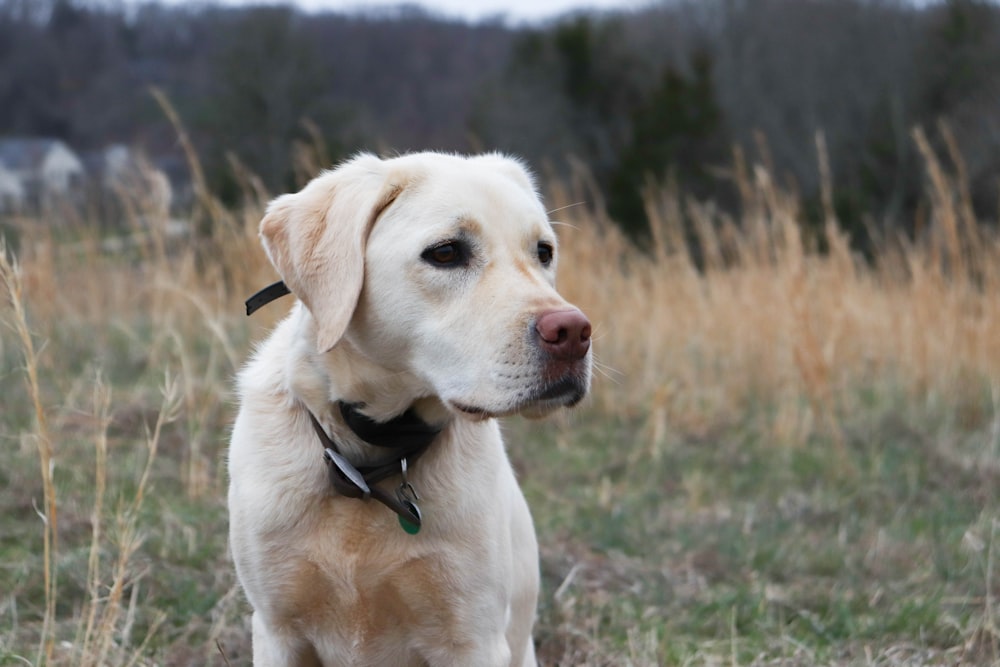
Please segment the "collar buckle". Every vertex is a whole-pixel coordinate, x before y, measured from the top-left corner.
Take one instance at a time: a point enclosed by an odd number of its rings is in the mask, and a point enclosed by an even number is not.
[[[323,457],[327,465],[331,485],[336,492],[347,497],[365,500],[373,498],[396,513],[404,530],[411,535],[419,532],[422,522],[421,512],[417,504],[419,497],[407,477],[408,466],[427,450],[441,429],[424,422],[410,410],[399,417],[382,424],[360,414],[355,407],[341,403],[340,408],[347,425],[358,437],[375,446],[395,449],[398,453],[383,462],[357,468],[340,451],[340,447],[326,432],[311,411],[306,410],[313,427],[324,449]],[[378,482],[400,473],[401,482],[394,495],[376,486]]]
[[[371,496],[371,490],[360,471],[349,462],[343,455],[328,446],[324,451],[324,459],[328,465],[331,484],[342,495],[367,499]]]

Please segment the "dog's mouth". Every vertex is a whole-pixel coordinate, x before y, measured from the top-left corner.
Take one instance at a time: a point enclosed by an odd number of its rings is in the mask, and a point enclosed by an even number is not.
[[[449,401],[448,403],[452,408],[476,421],[479,421],[491,418],[498,417],[503,415],[493,412],[487,409],[469,405],[455,401]]]
[[[572,375],[568,375],[548,385],[536,396],[532,402],[543,402],[552,401],[557,402],[561,405],[568,407],[575,405],[582,399],[586,392],[586,385],[581,379]]]
[[[475,420],[482,420],[517,415],[522,415],[531,418],[544,416],[561,407],[572,407],[581,401],[586,394],[588,382],[576,376],[567,376],[543,386],[537,390],[506,405],[486,407],[458,401],[448,401],[449,405],[462,414]]]

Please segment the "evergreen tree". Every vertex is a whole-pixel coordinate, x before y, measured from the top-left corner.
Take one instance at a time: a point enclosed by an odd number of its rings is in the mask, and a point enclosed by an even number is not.
[[[686,191],[701,197],[710,196],[714,184],[707,170],[708,165],[725,159],[727,143],[724,134],[722,112],[715,98],[712,76],[712,58],[706,51],[699,51],[692,56],[691,75],[686,76],[671,66],[665,67],[657,85],[631,114],[631,140],[621,151],[619,163],[612,173],[608,182],[609,214],[634,236],[648,229],[642,194],[643,187],[649,180],[662,181],[669,172]]]

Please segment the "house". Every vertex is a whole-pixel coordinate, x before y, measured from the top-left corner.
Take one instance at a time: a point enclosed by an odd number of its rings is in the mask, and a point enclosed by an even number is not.
[[[18,177],[12,172],[0,164],[0,213],[13,212],[18,212],[22,210],[25,205],[26,196],[23,185]]]
[[[79,157],[63,142],[55,139],[35,138],[0,139],[0,166],[20,183],[23,205],[38,209],[46,208],[54,202],[72,196],[83,187],[84,167]]]
[[[111,144],[103,149],[83,156],[90,179],[103,193],[120,201],[125,198],[138,214],[145,216],[153,216],[163,219],[168,217],[173,197],[171,184],[167,175],[155,165],[140,151],[134,150],[122,144]]]

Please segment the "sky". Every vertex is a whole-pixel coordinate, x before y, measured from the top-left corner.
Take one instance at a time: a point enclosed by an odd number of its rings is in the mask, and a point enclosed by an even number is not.
[[[635,9],[657,3],[657,0],[160,0],[174,4],[223,4],[233,6],[247,6],[261,4],[290,3],[309,11],[322,11],[326,10],[347,12],[382,7],[397,7],[401,5],[419,5],[429,10],[446,16],[474,22],[502,16],[510,23],[540,22],[576,10],[612,10]],[[922,6],[944,0],[907,0],[912,4]]]
[[[361,8],[394,7],[403,4],[418,4],[437,13],[473,21],[504,15],[508,20],[516,23],[541,21],[577,9],[624,9],[640,7],[649,4],[653,0],[415,0],[292,0],[292,3],[306,10],[324,10],[347,11]],[[219,3],[233,6],[261,4],[267,0],[214,0]],[[185,0],[171,0],[175,4],[182,4]]]

